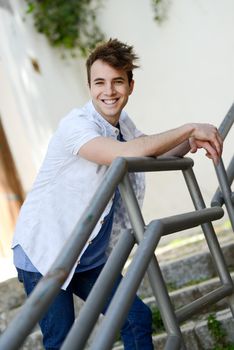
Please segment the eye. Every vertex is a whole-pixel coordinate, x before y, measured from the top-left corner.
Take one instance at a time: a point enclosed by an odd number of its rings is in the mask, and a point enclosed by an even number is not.
[[[103,82],[101,81],[97,81],[96,80],[95,85],[103,85]]]
[[[117,81],[116,79],[115,84],[120,85],[121,85],[125,82],[121,79],[118,80]]]

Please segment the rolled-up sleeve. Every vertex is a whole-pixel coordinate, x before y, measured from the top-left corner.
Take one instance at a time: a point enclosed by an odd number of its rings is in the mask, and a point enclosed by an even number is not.
[[[66,150],[74,155],[78,154],[80,149],[84,144],[97,137],[102,136],[102,130],[98,124],[94,121],[89,119],[84,115],[76,115],[75,111],[72,111],[68,117],[62,120],[59,126],[58,131],[63,142]]]

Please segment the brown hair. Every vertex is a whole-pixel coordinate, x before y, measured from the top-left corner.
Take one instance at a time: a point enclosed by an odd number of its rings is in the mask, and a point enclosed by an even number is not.
[[[89,56],[86,62],[87,74],[88,83],[90,86],[90,72],[92,64],[97,60],[101,60],[113,67],[117,69],[122,69],[127,72],[129,84],[133,77],[132,69],[140,67],[133,62],[139,58],[133,51],[133,46],[130,46],[121,42],[117,39],[109,39],[109,41],[98,45],[94,50]]]

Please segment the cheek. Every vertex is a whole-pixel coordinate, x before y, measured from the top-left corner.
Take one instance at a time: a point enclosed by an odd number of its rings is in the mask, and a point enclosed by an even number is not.
[[[93,97],[97,97],[99,94],[99,93],[98,89],[94,88],[93,87],[90,91],[91,96]]]

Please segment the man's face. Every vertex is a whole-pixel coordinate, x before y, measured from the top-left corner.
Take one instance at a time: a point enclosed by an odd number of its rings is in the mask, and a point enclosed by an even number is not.
[[[91,65],[90,76],[90,92],[93,103],[96,110],[112,125],[116,125],[119,119],[122,110],[126,104],[129,96],[132,92],[134,84],[134,81],[128,82],[128,78],[127,74],[124,70],[120,69],[116,69],[101,60],[97,60]]]

